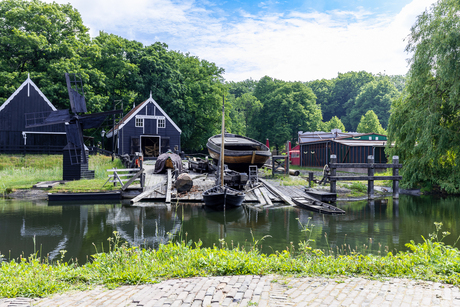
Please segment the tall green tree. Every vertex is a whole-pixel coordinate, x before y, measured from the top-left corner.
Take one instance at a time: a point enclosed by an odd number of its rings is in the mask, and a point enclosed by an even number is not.
[[[227,84],[229,93],[235,96],[235,98],[238,98],[247,93],[253,93],[257,84],[257,81],[256,81],[252,79],[245,79],[247,80],[236,82],[233,81],[225,83]]]
[[[226,88],[224,84],[222,75],[224,70],[218,67],[213,63],[188,54],[176,53],[176,57],[180,74],[179,83],[185,88],[174,103],[174,109],[167,113],[176,121],[182,131],[182,147],[191,150],[203,150],[209,137],[220,132],[222,103],[223,98],[226,93]]]
[[[325,120],[329,120],[333,116],[339,117],[343,122],[347,130],[352,131],[352,126],[346,115],[347,115],[347,110],[353,108],[355,99],[361,91],[361,88],[366,84],[374,80],[374,76],[366,71],[361,71],[359,72],[355,72],[339,73],[338,77],[334,80],[334,84],[327,104],[321,105],[324,115]]]
[[[332,89],[333,89],[335,82],[334,80],[321,79],[312,81],[306,83],[307,86],[311,88],[316,97],[317,97],[316,102],[321,107],[324,119],[327,120],[331,119],[334,116],[336,116],[335,111],[329,102],[331,98]]]
[[[256,97],[249,93],[244,93],[243,95],[235,99],[234,96],[231,100],[230,109],[230,121],[229,125],[225,125],[230,128],[229,131],[233,133],[239,134],[253,138],[257,138],[259,134],[257,128],[258,119],[260,115],[262,108],[262,104]]]
[[[393,103],[389,125],[389,141],[395,144],[394,148],[390,149],[390,154],[398,155],[405,166],[401,172],[406,186],[438,187],[450,193],[460,193],[460,135],[459,131],[460,121],[460,50],[460,34],[459,30],[460,18],[460,2],[456,0],[440,0],[419,16],[411,29],[406,50],[412,54],[405,95]]]
[[[393,83],[391,83],[389,78],[384,77],[372,81],[366,84],[362,87],[360,92],[355,99],[354,103],[347,111],[347,119],[352,130],[356,130],[361,117],[369,110],[373,110],[378,117],[383,127],[387,127],[390,114],[391,103],[399,94],[399,93]]]
[[[55,3],[46,3],[36,0],[29,1],[21,0],[5,0],[0,2],[0,103],[4,102],[7,98],[26,78],[29,72],[36,83],[50,100],[59,108],[68,107],[68,96],[64,78],[64,72],[81,72],[83,79],[87,81],[92,76],[100,76],[99,72],[93,69],[86,60],[92,58],[99,57],[99,50],[92,47],[91,40],[88,32],[88,28],[84,26],[80,14],[69,4],[62,5]],[[85,86],[85,90],[91,91],[91,87]]]
[[[362,116],[360,121],[357,127],[357,132],[362,133],[369,133],[386,134],[385,130],[380,123],[379,119],[375,112],[372,110],[368,110],[366,114]]]
[[[323,123],[322,126],[321,130],[326,132],[330,132],[333,129],[339,129],[343,132],[346,132],[345,127],[340,119],[336,116],[334,116],[328,121]]]
[[[266,97],[270,97],[265,101],[260,118],[262,119],[260,128],[261,139],[269,138],[271,144],[279,148],[283,146],[288,141],[297,142],[298,135],[298,131],[315,131],[321,126],[322,116],[320,107],[316,103],[316,97],[310,88],[300,82],[288,82],[284,83],[278,83],[278,87]]]

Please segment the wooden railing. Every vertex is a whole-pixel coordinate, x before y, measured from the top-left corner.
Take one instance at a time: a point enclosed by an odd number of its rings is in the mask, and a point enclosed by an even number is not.
[[[368,156],[368,163],[337,163],[337,155],[331,155],[330,158],[331,163],[329,164],[330,174],[328,177],[330,181],[330,193],[337,193],[336,181],[368,181],[368,199],[374,199],[374,180],[392,180],[393,198],[399,198],[399,181],[403,178],[399,174],[399,170],[402,166],[399,162],[399,156],[393,156],[393,164],[374,163],[374,156]],[[368,168],[368,176],[337,176],[336,170],[341,168]],[[375,176],[374,171],[377,169],[392,168],[393,172],[392,176]]]

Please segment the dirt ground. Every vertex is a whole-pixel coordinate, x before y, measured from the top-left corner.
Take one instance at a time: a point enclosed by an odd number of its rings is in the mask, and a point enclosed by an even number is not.
[[[20,189],[6,195],[5,194],[5,198],[14,199],[27,199],[42,200],[47,199],[48,190],[34,189]]]

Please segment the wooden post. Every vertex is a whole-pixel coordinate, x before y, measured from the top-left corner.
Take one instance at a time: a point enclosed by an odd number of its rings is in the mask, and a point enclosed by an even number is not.
[[[332,180],[330,180],[330,192],[332,193],[336,193],[337,191],[336,184],[336,180],[334,179]],[[330,158],[331,163],[337,163],[337,156],[335,155],[331,155]],[[332,176],[336,176],[336,169],[335,167],[331,167],[330,170],[330,175]]]
[[[399,184],[399,180],[393,180],[393,198],[399,199],[399,191],[400,193]],[[395,167],[393,169],[393,176],[399,176],[399,169]],[[399,164],[399,157],[397,156],[393,156],[393,164]]]
[[[369,178],[368,183],[368,199],[374,199],[374,180],[370,180]],[[369,177],[374,176],[374,167],[373,165],[368,168],[368,175]],[[374,164],[374,157],[373,155],[369,155],[368,158],[368,163]]]
[[[309,188],[313,187],[312,186],[311,184],[313,180],[314,174],[314,172],[309,172]]]
[[[276,176],[275,175],[275,160],[273,154],[272,156],[272,177]]]
[[[290,158],[289,160],[290,155],[289,148],[289,141],[287,141],[286,144],[286,151],[287,153],[285,161],[285,171],[286,171],[285,175],[289,175],[289,164]]]

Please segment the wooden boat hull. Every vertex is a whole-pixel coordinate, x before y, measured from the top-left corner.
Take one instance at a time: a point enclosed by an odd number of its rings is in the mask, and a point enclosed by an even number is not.
[[[320,214],[340,215],[345,214],[345,211],[332,205],[322,203],[313,199],[308,199],[304,197],[292,197],[292,201],[299,207],[315,212],[322,213]]]
[[[241,172],[248,172],[250,165],[257,165],[258,167],[262,167],[270,157],[271,153],[267,146],[257,141],[243,136],[231,134],[225,134],[224,160],[224,164],[228,165],[229,169]],[[207,145],[208,151],[212,159],[216,161],[220,160],[220,149],[221,145],[220,141],[221,135],[217,135],[208,139]]]
[[[203,193],[203,200],[206,207],[216,209],[227,209],[231,208],[240,207],[244,201],[245,195],[243,192],[227,187],[223,188],[217,186],[208,190]]]

